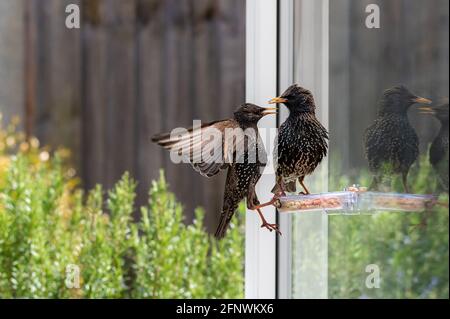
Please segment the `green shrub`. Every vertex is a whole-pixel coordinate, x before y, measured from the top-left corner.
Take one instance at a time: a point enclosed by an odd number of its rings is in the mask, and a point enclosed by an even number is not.
[[[436,206],[428,212],[379,212],[375,215],[329,216],[329,257],[328,262],[329,298],[449,298],[449,214],[448,207]],[[410,172],[409,182],[414,193],[424,194],[441,193],[435,173],[429,163],[428,156],[423,155]],[[364,284],[367,277],[366,266],[372,264],[380,266],[380,288],[370,289]],[[330,176],[330,186],[334,189],[340,189],[351,184],[349,177],[341,175],[338,170],[332,170],[337,174]],[[371,180],[370,175],[363,171],[352,181],[364,185],[369,185]],[[392,179],[390,188],[394,191],[404,192],[399,176]],[[448,194],[440,194],[440,201],[448,204]]]
[[[148,206],[139,208],[142,216],[139,222],[134,222],[132,216],[135,209],[135,183],[127,173],[106,195],[100,185],[86,195],[80,190],[73,170],[64,164],[68,151],[60,150],[51,155],[48,150],[40,148],[36,138],[26,141],[24,136],[16,133],[13,125],[0,132],[0,298],[239,298],[243,297],[243,246],[242,223],[237,217],[225,240],[218,242],[203,230],[203,211],[197,209],[195,223],[186,226],[183,219],[183,209],[170,191],[162,173],[159,180],[153,182]],[[72,266],[79,267],[79,288],[68,288],[66,281]],[[241,205],[241,216],[244,209]]]

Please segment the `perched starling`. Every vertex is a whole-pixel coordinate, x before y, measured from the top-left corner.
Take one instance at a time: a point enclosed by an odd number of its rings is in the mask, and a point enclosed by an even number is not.
[[[407,113],[409,108],[415,103],[428,104],[432,102],[430,100],[413,95],[405,86],[399,85],[385,91],[379,104],[378,115],[374,123],[366,129],[364,140],[366,157],[368,161],[370,171],[374,175],[372,184],[370,188],[377,189],[382,179],[384,174],[401,174],[405,192],[409,193],[409,189],[407,181],[407,177],[410,167],[416,160],[419,154],[418,146],[419,142],[417,134],[409,122]]]
[[[437,174],[440,184],[447,193],[449,189],[449,105],[448,100],[441,105],[434,107],[423,107],[419,109],[425,114],[430,114],[436,117],[440,122],[441,126],[439,132],[435,138],[431,145],[429,154],[430,162]]]
[[[292,192],[296,192],[296,180],[298,179],[304,191],[303,194],[310,194],[304,183],[305,176],[312,173],[327,153],[328,144],[327,146],[328,132],[317,119],[315,115],[315,104],[313,96],[311,92],[297,85],[292,85],[280,96],[269,101],[269,103],[282,103],[286,105],[290,113],[285,122],[280,126],[274,151],[276,170],[276,184],[272,192],[276,194],[284,194],[285,191]]]
[[[268,223],[257,206],[259,202],[255,190],[255,186],[259,179],[266,164],[266,153],[258,132],[257,123],[263,116],[274,113],[275,108],[262,108],[250,103],[240,106],[234,113],[234,118],[206,124],[197,129],[191,128],[186,133],[175,136],[166,133],[155,136],[152,140],[167,149],[177,152],[183,149],[188,151],[187,159],[195,169],[202,175],[208,177],[216,175],[220,170],[228,169],[224,194],[222,213],[215,235],[218,239],[224,237],[232,217],[240,201],[246,199],[248,209],[256,209],[262,221],[262,227],[279,232],[277,225]],[[216,138],[211,141],[210,136],[217,136],[221,138]]]

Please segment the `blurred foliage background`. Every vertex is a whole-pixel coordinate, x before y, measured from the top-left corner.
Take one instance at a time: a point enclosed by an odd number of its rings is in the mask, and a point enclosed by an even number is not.
[[[204,230],[202,210],[197,209],[195,221],[189,225],[184,224],[183,207],[169,190],[163,174],[151,185],[149,204],[137,208],[135,204],[135,183],[127,173],[108,192],[99,185],[87,193],[81,190],[73,169],[66,164],[71,152],[64,149],[53,151],[40,147],[37,139],[32,138],[27,142],[24,134],[16,133],[14,122],[0,133],[0,297],[55,298],[242,298],[244,290],[244,249],[243,218],[245,209],[242,204],[226,240],[218,242]],[[448,208],[436,207],[428,213],[404,213],[380,212],[374,215],[329,216],[329,280],[328,285],[330,298],[449,298],[448,261]],[[413,188],[416,193],[434,193],[439,189],[425,155],[412,171]],[[365,284],[366,276],[365,267],[370,264],[379,265],[381,273],[381,285],[379,289],[368,289]],[[66,268],[70,265],[80,266],[80,289],[66,288]],[[339,189],[350,184],[350,178],[345,176],[332,176],[331,182]],[[139,222],[133,222],[132,214],[138,209],[142,217]],[[401,190],[401,182],[393,178],[391,187]],[[361,183],[366,184],[370,177],[366,174],[361,174]],[[442,195],[439,201],[448,203],[448,195]]]
[[[212,238],[204,229],[202,210],[197,209],[194,222],[189,225],[184,224],[183,207],[169,190],[163,174],[151,185],[149,203],[139,208],[135,206],[136,184],[126,172],[110,191],[104,190],[100,184],[87,193],[80,189],[73,169],[65,165],[70,152],[61,148],[54,152],[40,147],[37,139],[33,138],[27,141],[24,134],[16,132],[15,125],[11,124],[4,130],[0,130],[0,298],[243,298],[243,246],[242,221],[237,217],[226,238],[219,242]],[[70,271],[71,264],[80,268],[79,288],[69,289],[66,285],[66,271]],[[132,216],[137,208],[142,216],[139,222],[134,222]]]

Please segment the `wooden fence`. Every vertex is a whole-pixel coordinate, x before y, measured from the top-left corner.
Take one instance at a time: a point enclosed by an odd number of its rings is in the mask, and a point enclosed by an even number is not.
[[[245,0],[0,0],[0,105],[2,112],[19,114],[25,121],[24,128],[46,144],[66,146],[73,150],[74,162],[87,189],[100,182],[109,188],[127,169],[139,182],[139,204],[145,202],[150,181],[158,176],[159,169],[164,168],[171,188],[186,207],[187,220],[192,219],[194,207],[203,206],[207,212],[207,224],[212,230],[219,215],[223,188],[224,176],[207,180],[197,174],[187,165],[173,165],[169,159],[169,154],[151,143],[150,139],[153,134],[181,126],[190,126],[193,118],[208,121],[229,117],[236,106],[244,101],[245,81]],[[363,154],[361,133],[372,122],[376,112],[376,104],[383,89],[398,83],[404,83],[417,93],[434,98],[448,95],[448,0],[425,1],[421,0],[331,0],[330,5],[330,94],[331,144],[346,171],[366,165]],[[425,121],[412,109],[411,118],[420,135],[423,153],[439,125],[431,120]],[[65,24],[65,7],[70,3],[79,4],[82,10],[82,21],[80,30],[66,29]],[[365,6],[370,3],[380,4],[382,29],[367,29],[364,24]]]
[[[109,187],[127,170],[138,180],[138,203],[144,203],[151,180],[158,177],[160,168],[164,168],[170,187],[185,206],[187,219],[192,218],[195,207],[202,206],[207,210],[206,223],[211,227],[215,226],[220,210],[224,176],[208,180],[195,173],[187,164],[175,165],[170,162],[169,154],[151,143],[150,138],[154,134],[177,127],[191,126],[193,118],[208,121],[229,117],[237,105],[244,102],[245,80],[245,0],[53,0],[21,0],[19,6],[12,3],[23,22],[23,45],[24,59],[22,84],[25,98],[25,129],[47,144],[66,146],[73,150],[74,160],[86,188],[92,188],[97,182]],[[65,28],[65,7],[70,3],[80,4],[82,21],[80,30]]]

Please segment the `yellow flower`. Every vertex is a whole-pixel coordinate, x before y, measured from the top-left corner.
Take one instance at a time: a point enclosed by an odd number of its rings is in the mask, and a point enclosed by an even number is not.
[[[10,158],[6,156],[0,156],[0,173],[6,170],[9,165],[10,161]]]

